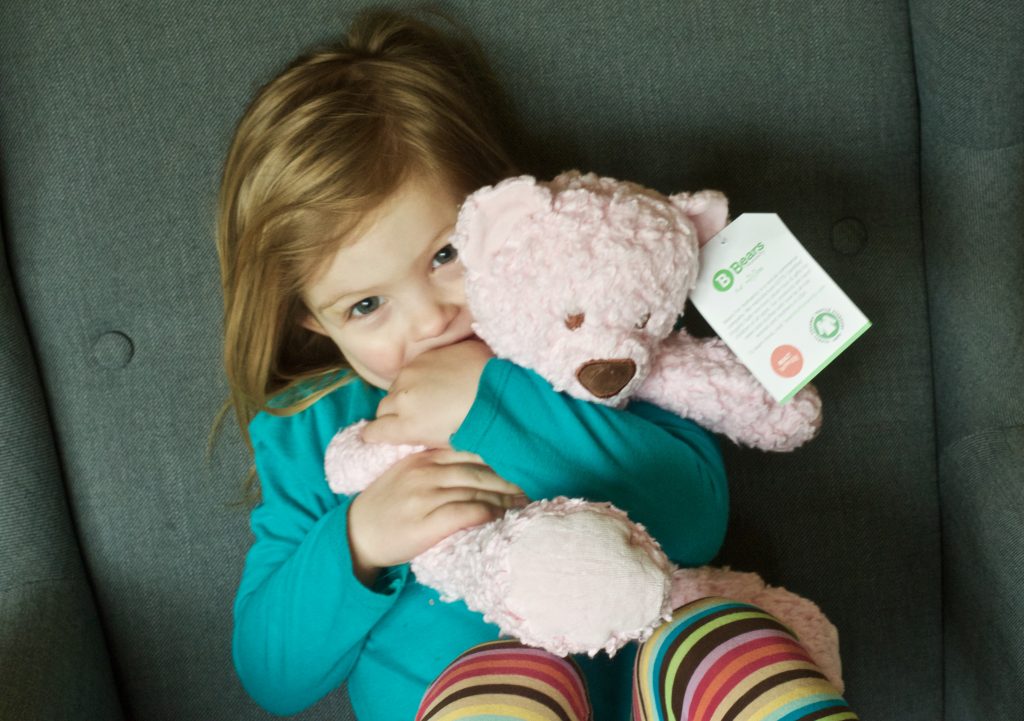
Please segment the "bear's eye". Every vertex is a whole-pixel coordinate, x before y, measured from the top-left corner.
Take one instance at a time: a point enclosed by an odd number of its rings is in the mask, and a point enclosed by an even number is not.
[[[568,329],[572,330],[576,330],[583,325],[585,318],[585,313],[578,313],[576,314],[570,315],[565,318],[565,324]]]
[[[636,329],[644,329],[646,326],[650,318],[650,313],[645,313],[640,320],[635,326]]]

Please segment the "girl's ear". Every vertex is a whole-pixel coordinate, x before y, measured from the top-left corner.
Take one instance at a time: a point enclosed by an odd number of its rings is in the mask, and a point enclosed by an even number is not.
[[[551,200],[551,193],[531,176],[525,175],[503,181],[494,186],[489,186],[476,191],[466,198],[460,210],[452,241],[459,253],[460,259],[468,269],[479,268],[504,245],[517,226],[531,214],[549,209]]]
[[[682,193],[670,196],[671,202],[686,215],[694,225],[697,231],[699,245],[702,246],[712,237],[725,228],[728,223],[728,201],[725,195],[719,191],[711,190],[702,190],[694,194]]]

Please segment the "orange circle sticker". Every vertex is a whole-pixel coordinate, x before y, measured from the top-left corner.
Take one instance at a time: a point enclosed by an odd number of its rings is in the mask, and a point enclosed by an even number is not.
[[[801,352],[795,346],[789,345],[781,345],[772,352],[771,359],[771,366],[775,373],[784,378],[790,378],[795,376],[803,369],[804,361]]]

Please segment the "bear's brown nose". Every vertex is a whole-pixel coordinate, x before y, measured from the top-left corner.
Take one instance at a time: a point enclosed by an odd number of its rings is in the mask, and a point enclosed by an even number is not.
[[[579,367],[576,373],[577,378],[582,385],[597,398],[609,398],[620,392],[630,381],[636,373],[636,363],[630,359],[612,359],[610,360],[590,360]]]

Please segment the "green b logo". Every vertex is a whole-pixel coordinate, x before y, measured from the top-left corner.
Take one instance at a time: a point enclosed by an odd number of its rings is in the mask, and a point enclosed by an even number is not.
[[[734,275],[728,269],[721,269],[713,276],[713,284],[716,290],[723,292],[728,290],[734,285]]]

